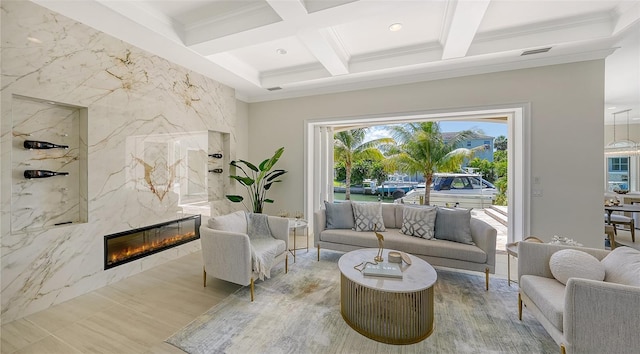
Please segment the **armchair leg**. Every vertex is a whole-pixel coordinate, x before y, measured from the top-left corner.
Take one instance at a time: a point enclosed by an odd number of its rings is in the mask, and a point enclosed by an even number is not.
[[[317,248],[317,260],[320,261],[320,246],[318,243]]]
[[[563,343],[562,345],[561,343],[560,348],[560,353],[562,354],[566,354],[566,348]]]
[[[489,289],[489,272],[490,272],[489,268],[485,268],[485,272],[486,280],[485,278],[486,287],[486,291],[490,290]]]
[[[204,267],[203,268],[203,286],[206,287],[206,271]]]
[[[631,234],[632,242],[635,242],[635,227],[633,219],[631,221],[630,230]]]
[[[250,283],[250,287],[251,301],[252,303],[254,300],[254,280],[252,276]]]
[[[521,295],[522,294],[518,293],[518,316],[520,321],[522,321],[522,302]]]
[[[285,274],[289,273],[288,272],[288,254],[286,254],[285,259]]]

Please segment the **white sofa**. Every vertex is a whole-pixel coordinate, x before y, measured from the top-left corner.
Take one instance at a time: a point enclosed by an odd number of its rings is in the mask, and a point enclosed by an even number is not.
[[[403,211],[406,206],[402,204],[396,204],[382,203],[382,215],[386,231],[382,232],[384,239],[384,248],[397,250],[411,254],[421,258],[433,265],[474,271],[485,272],[486,288],[489,289],[489,273],[495,273],[496,245],[497,230],[483,221],[472,217],[470,221],[471,236],[475,245],[461,243],[439,239],[427,239],[405,235],[400,232],[403,222]],[[350,251],[362,248],[378,248],[377,239],[372,232],[365,231],[361,232],[343,228],[327,229],[327,221],[326,210],[322,209],[314,212],[314,244],[317,248],[319,261],[321,248],[344,252]]]
[[[619,247],[612,251],[559,245],[522,242],[518,243],[519,317],[522,321],[522,305],[526,307],[543,326],[560,347],[560,353],[638,353],[640,349],[640,252],[627,247]],[[599,260],[610,257],[595,267],[591,266],[585,268],[590,274],[594,268],[604,267],[604,281],[592,280],[570,276],[564,285],[554,277],[550,263],[551,256],[561,249],[574,249],[586,252]]]

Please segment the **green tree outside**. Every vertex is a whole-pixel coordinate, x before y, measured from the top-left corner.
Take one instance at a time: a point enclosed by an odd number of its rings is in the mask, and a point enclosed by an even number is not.
[[[442,136],[438,122],[425,122],[409,123],[392,127],[393,136],[398,145],[394,148],[389,149],[389,155],[386,161],[388,167],[408,173],[422,173],[425,179],[426,186],[430,186],[433,181],[434,172],[454,172],[459,170],[465,158],[472,158],[474,152],[484,148],[484,145],[474,149],[456,148],[458,143],[468,138],[473,132],[469,131],[459,132],[455,137],[445,142]],[[430,204],[430,188],[425,188],[424,203]]]
[[[345,200],[350,200],[350,190],[352,174],[352,170],[356,161],[365,159],[378,160],[384,159],[377,146],[393,143],[393,139],[389,138],[382,138],[364,142],[367,128],[358,128],[334,133],[334,161],[344,163],[345,171],[345,186],[346,184]]]

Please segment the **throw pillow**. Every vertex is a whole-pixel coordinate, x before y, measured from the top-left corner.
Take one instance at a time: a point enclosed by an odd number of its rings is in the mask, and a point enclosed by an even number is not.
[[[381,203],[352,203],[354,219],[354,231],[386,231],[382,214],[382,210]]]
[[[237,211],[230,214],[212,217],[208,221],[208,227],[212,229],[231,232],[247,234],[247,223],[244,211]]]
[[[605,268],[597,258],[585,252],[574,249],[562,249],[551,255],[549,262],[551,272],[556,280],[566,285],[569,278],[581,278],[602,281],[605,277]]]
[[[471,209],[454,209],[438,207],[435,222],[435,239],[447,240],[466,244],[475,245],[471,235],[471,228],[470,224],[471,220]]]
[[[427,239],[432,239],[434,236],[435,221],[437,212],[435,207],[414,207],[404,206],[403,215],[403,222],[401,228],[401,232],[406,235],[419,237]]]
[[[352,206],[350,201],[347,201],[339,203],[330,203],[325,200],[326,224],[326,229],[352,229],[354,226],[354,220]]]
[[[629,247],[617,247],[601,260],[601,262],[604,266],[605,270],[605,281],[632,286],[640,286],[640,251]]]

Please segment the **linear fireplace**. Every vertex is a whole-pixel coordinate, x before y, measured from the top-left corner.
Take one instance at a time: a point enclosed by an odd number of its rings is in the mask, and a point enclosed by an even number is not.
[[[123,232],[104,236],[104,268],[105,270],[180,245],[200,238],[199,227],[200,229],[201,219],[200,215],[192,216]]]

